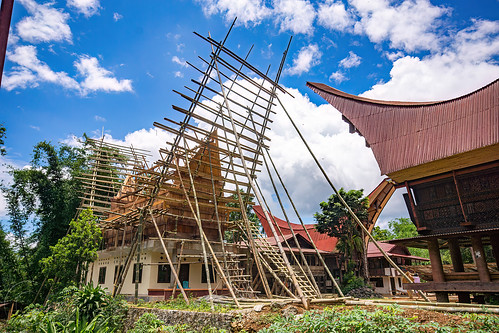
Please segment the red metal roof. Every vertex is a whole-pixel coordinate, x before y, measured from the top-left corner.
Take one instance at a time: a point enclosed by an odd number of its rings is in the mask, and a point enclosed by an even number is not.
[[[407,248],[402,246],[398,246],[394,244],[391,244],[383,242],[378,242],[382,249],[391,257],[397,257],[410,259],[424,261],[429,261],[429,259],[411,255]],[[367,256],[368,258],[372,258],[383,257],[383,255],[379,249],[374,245],[371,241],[368,245]],[[395,250],[398,250],[398,252],[405,252],[403,253],[396,253]]]
[[[315,224],[311,224],[309,225],[305,225],[313,241],[318,249],[323,251],[330,252],[334,251],[338,240],[337,238],[331,237],[326,234],[322,234],[315,230]],[[253,208],[263,227],[266,234],[271,237],[273,236],[266,218],[261,207],[256,205]],[[278,218],[274,216],[273,218],[276,223],[280,228],[284,236],[285,235],[290,235],[291,231],[286,221]],[[295,234],[299,234],[309,241],[309,239],[304,229],[301,224],[291,223],[290,224]]]
[[[363,136],[372,149],[382,174],[388,174],[405,169],[499,143],[499,79],[474,92],[451,100],[436,102],[396,102],[382,101],[359,97],[339,91],[324,84],[307,82],[307,86],[326,100],[343,114],[345,120],[352,125],[353,129]]]

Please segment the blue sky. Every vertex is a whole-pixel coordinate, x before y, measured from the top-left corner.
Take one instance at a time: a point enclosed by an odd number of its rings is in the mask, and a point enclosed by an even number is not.
[[[210,47],[194,35],[193,30],[221,40],[235,15],[239,19],[226,44],[242,56],[255,44],[249,61],[264,71],[270,63],[273,76],[291,34],[293,39],[281,83],[292,91],[296,99],[287,101],[306,136],[336,183],[349,188],[364,188],[368,194],[382,178],[370,150],[364,147],[362,138],[348,133],[348,126],[342,122],[339,113],[305,87],[306,81],[322,82],[349,93],[379,99],[402,100],[440,100],[455,97],[472,91],[499,77],[499,0],[464,1],[390,0],[327,0],[323,1],[291,0],[258,1],[254,0],[162,1],[121,1],[75,0],[62,1],[16,0],[14,8],[8,50],[0,95],[0,120],[7,128],[6,146],[9,154],[0,161],[20,168],[30,160],[32,147],[41,140],[71,143],[84,133],[97,137],[103,128],[110,140],[155,150],[161,147],[166,135],[153,128],[152,123],[166,117],[179,119],[171,108],[171,104],[184,105],[171,90],[181,88],[200,76],[185,61],[200,65],[198,56],[209,57]],[[305,215],[310,217],[318,208],[318,202],[327,198],[331,191],[315,173],[309,171],[313,164],[300,156],[286,154],[297,144],[288,124],[278,116],[274,125],[272,149]],[[399,195],[387,209],[384,219],[408,215]],[[0,200],[0,218],[5,215],[4,203]]]

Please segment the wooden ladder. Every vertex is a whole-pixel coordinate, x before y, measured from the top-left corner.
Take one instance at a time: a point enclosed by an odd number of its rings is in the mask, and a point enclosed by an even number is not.
[[[281,253],[278,251],[276,246],[272,246],[264,236],[260,230],[256,225],[252,224],[251,227],[251,232],[254,237],[256,246],[262,261],[265,261],[264,265],[271,273],[275,277],[280,278],[282,282],[287,282],[287,284],[291,289],[293,285],[290,272],[288,270]],[[318,298],[318,293],[311,283],[308,278],[297,266],[292,268],[296,277],[298,284],[306,298]],[[240,230],[248,237],[248,236],[242,222],[237,224]],[[246,237],[243,241],[249,243]]]

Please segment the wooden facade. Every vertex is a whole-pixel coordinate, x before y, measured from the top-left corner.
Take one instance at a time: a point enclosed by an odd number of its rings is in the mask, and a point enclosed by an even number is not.
[[[406,190],[403,195],[410,216],[420,235],[416,238],[390,241],[395,244],[425,248],[429,250],[432,273],[428,283],[405,284],[405,288],[435,292],[438,301],[448,301],[448,293],[456,293],[461,302],[470,302],[470,294],[474,294],[477,301],[483,301],[483,295],[489,293],[499,293],[499,281],[492,270],[499,267],[499,80],[467,95],[446,101],[432,102],[393,102],[374,100],[351,95],[319,83],[306,84],[341,112],[345,121],[349,123],[352,131],[365,137],[367,145],[371,147],[382,172],[393,180],[396,188]],[[474,272],[465,271],[461,251],[465,247],[471,247],[474,261]],[[452,261],[452,272],[444,273],[440,250],[449,249]],[[490,247],[493,258],[486,258],[484,247]]]

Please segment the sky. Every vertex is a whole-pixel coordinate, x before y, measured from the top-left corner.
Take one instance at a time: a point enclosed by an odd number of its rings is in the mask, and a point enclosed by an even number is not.
[[[103,130],[108,140],[151,150],[155,157],[170,135],[152,126],[153,122],[165,118],[180,119],[180,115],[173,111],[171,105],[186,106],[172,90],[181,90],[200,75],[186,63],[202,66],[198,56],[208,58],[211,47],[192,32],[222,40],[235,16],[238,20],[225,45],[243,57],[254,44],[248,61],[263,71],[270,65],[270,76],[274,77],[289,38],[293,37],[280,82],[295,97],[282,96],[283,102],[336,186],[348,189],[363,189],[367,196],[383,178],[373,155],[361,136],[348,133],[348,125],[342,121],[340,113],[305,86],[307,81],[324,83],[348,93],[376,99],[410,101],[446,100],[474,91],[499,77],[499,0],[456,1],[417,0],[319,0],[227,0],[129,1],[71,0],[63,1],[17,0],[14,7],[0,98],[0,123],[6,127],[7,156],[0,157],[0,179],[8,184],[7,166],[23,167],[30,162],[33,145],[41,141],[72,144],[85,133],[92,137],[100,137]],[[324,200],[332,193],[282,112],[277,112],[269,134],[272,155],[302,215],[310,222]],[[402,197],[402,190],[398,190],[379,219],[383,227],[389,219],[408,216]],[[265,194],[271,199],[269,178],[263,174],[259,180]],[[5,201],[0,197],[0,221],[7,222]]]

